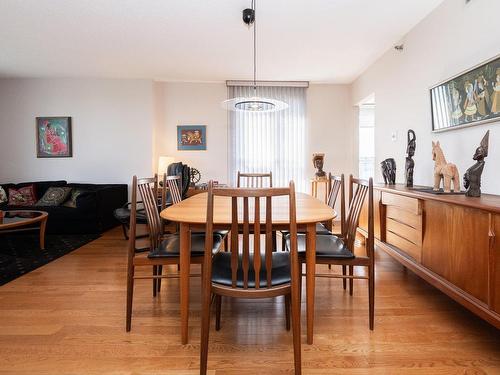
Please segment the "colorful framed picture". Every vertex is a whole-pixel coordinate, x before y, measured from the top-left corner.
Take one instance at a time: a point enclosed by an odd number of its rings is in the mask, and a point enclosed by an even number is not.
[[[178,150],[206,150],[207,148],[206,125],[178,125],[177,128],[177,134]]]
[[[36,124],[37,148],[37,158],[43,158],[72,157],[72,142],[71,117],[36,117]]]
[[[430,89],[432,120],[432,130],[435,132],[465,127],[500,120],[500,55],[491,59],[436,85]]]

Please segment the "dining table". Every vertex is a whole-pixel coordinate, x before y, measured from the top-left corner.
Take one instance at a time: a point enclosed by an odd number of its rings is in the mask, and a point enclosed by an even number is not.
[[[161,218],[179,223],[180,247],[180,304],[181,326],[181,344],[188,344],[189,294],[190,270],[190,244],[191,232],[205,231],[207,212],[207,201],[208,193],[202,193],[190,197],[161,211]],[[332,221],[336,216],[335,210],[323,202],[308,194],[297,192],[296,197],[296,219],[298,232],[306,233],[306,309],[307,331],[307,344],[313,344],[315,280],[316,252],[316,224],[322,222],[330,223],[330,229]],[[229,230],[232,222],[231,213],[231,197],[216,196],[214,200],[214,230]],[[272,221],[273,231],[289,230],[289,207],[288,196],[273,197],[272,204]],[[253,209],[250,204],[250,218],[254,218]]]

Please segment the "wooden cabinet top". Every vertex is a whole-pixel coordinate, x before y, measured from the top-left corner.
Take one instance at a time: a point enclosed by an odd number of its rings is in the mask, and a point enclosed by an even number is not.
[[[433,200],[445,203],[459,205],[472,208],[480,209],[496,213],[500,213],[500,195],[484,194],[480,197],[468,197],[463,194],[453,194],[449,195],[445,194],[434,194],[415,190],[415,188],[427,188],[424,186],[416,186],[413,188],[408,188],[402,184],[390,185],[378,184],[374,184],[374,188],[378,190],[401,195],[424,200]]]

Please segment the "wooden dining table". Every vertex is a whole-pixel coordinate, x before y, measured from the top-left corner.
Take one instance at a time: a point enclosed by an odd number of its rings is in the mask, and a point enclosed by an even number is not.
[[[180,227],[180,300],[181,322],[181,339],[183,345],[188,343],[189,291],[190,261],[190,240],[192,231],[204,231],[206,222],[207,204],[207,193],[201,193],[188,198],[163,210],[161,214],[161,218],[179,223]],[[314,306],[315,282],[316,225],[320,222],[331,222],[336,216],[336,212],[326,204],[310,195],[302,193],[296,193],[296,201],[297,221],[298,231],[306,233],[306,308],[307,330],[307,344],[313,344]],[[272,215],[273,231],[289,230],[289,208],[288,197],[274,197],[272,203]],[[217,196],[214,200],[214,229],[221,230],[230,228],[232,220],[231,215],[231,198]],[[254,218],[252,206],[250,207],[250,218]]]

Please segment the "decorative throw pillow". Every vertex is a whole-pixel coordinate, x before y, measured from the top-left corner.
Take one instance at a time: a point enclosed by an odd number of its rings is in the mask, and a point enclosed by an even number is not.
[[[0,203],[3,203],[8,201],[7,195],[4,189],[0,186]]]
[[[8,188],[8,205],[27,206],[33,206],[36,202],[36,198],[34,189],[34,185],[29,185],[18,189]]]
[[[77,207],[76,201],[79,196],[83,193],[84,193],[84,190],[75,189],[71,191],[71,195],[68,200],[64,203],[64,206],[75,208]]]
[[[58,206],[65,202],[70,194],[72,189],[71,187],[50,187],[45,193],[41,199],[35,204],[38,206]]]

